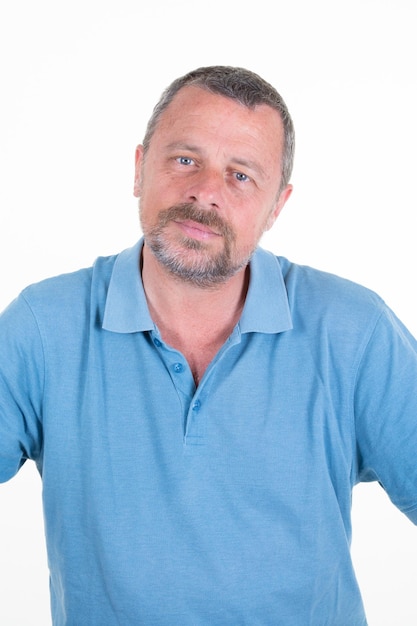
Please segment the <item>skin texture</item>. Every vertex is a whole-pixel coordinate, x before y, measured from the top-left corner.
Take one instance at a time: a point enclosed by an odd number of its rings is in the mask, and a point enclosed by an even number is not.
[[[207,363],[196,355],[204,348],[209,357],[213,356],[239,318],[245,298],[248,281],[248,262],[263,233],[272,226],[291,193],[291,184],[284,188],[279,195],[283,132],[282,123],[278,112],[263,104],[251,110],[231,99],[216,95],[198,87],[188,86],[179,91],[160,119],[145,156],[141,145],[136,150],[134,193],[140,200],[140,218],[145,240],[142,263],[142,275],[151,315],[167,342],[202,363],[196,365],[200,376]]]

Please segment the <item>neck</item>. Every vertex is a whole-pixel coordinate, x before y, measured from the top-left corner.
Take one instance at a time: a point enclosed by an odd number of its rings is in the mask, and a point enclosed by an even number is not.
[[[245,268],[225,282],[208,288],[201,287],[182,280],[174,276],[159,263],[145,243],[143,248],[142,261],[142,278],[146,296],[150,310],[155,312],[159,318],[167,315],[169,323],[174,325],[183,317],[197,318],[202,323],[206,319],[213,321],[220,318],[235,318],[237,313],[241,313],[247,293],[249,268]],[[182,314],[181,318],[176,317],[178,313]]]
[[[193,372],[197,384],[212,359],[227,339],[240,318],[247,292],[249,268],[245,268],[230,279],[214,288],[207,289],[201,288],[172,276],[155,258],[145,244],[143,251],[142,279],[151,316],[165,342],[185,356]]]

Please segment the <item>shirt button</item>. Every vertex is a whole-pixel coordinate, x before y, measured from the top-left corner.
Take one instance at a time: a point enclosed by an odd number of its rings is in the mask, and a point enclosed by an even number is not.
[[[159,348],[160,347],[162,346],[162,342],[159,339],[155,338],[154,341],[154,345]]]
[[[201,404],[200,400],[195,400],[197,401],[193,404],[192,409],[193,411],[198,412],[200,410]]]
[[[173,364],[172,368],[175,373],[181,373],[184,371],[184,367],[183,364],[178,362],[178,363]]]

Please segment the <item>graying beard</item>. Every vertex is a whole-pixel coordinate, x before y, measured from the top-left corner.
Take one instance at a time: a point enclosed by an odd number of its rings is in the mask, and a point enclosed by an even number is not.
[[[146,240],[147,244],[155,256],[171,274],[182,280],[196,285],[203,288],[209,288],[225,282],[234,275],[248,263],[249,257],[239,264],[234,266],[231,261],[231,249],[235,236],[230,227],[213,211],[203,210],[191,203],[185,203],[172,206],[160,212],[158,224],[148,233]],[[196,260],[188,260],[189,266],[182,259],[182,251],[168,248],[164,239],[164,228],[173,219],[190,219],[216,229],[223,238],[224,242],[224,250],[217,257],[212,258],[209,254],[205,254],[206,247],[205,243],[183,236],[180,245],[193,251],[200,251],[200,256]]]
[[[214,260],[207,255],[204,259],[197,259],[188,266],[183,262],[181,251],[175,252],[171,251],[167,252],[165,244],[161,239],[160,233],[154,233],[148,244],[155,256],[171,274],[184,281],[195,285],[201,288],[209,288],[225,282],[246,265],[247,260],[235,266],[232,265],[230,259],[230,246],[226,244],[225,251]],[[192,239],[184,238],[181,243],[190,250],[200,250],[203,254],[204,250],[204,244]]]

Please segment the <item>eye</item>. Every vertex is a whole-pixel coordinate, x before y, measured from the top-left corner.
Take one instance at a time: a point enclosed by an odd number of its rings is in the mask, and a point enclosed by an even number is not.
[[[246,182],[250,181],[250,178],[245,174],[241,172],[236,172],[235,175],[236,179],[240,182]]]
[[[183,156],[179,156],[181,157],[177,157],[176,160],[180,165],[183,165],[188,166],[193,164],[194,162],[192,158]]]

